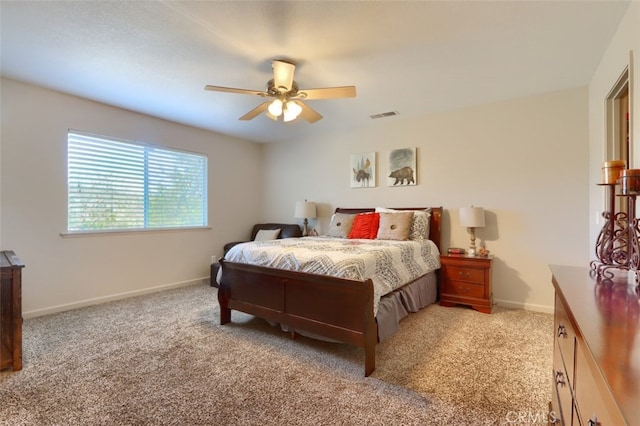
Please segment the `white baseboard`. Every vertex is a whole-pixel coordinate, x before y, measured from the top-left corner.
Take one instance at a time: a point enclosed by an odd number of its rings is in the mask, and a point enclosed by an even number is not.
[[[554,312],[554,307],[552,306],[534,304],[526,303],[521,303],[505,300],[498,300],[494,299],[494,304],[498,304],[498,305],[513,309],[520,309],[538,312],[553,314]]]
[[[30,318],[62,312],[83,307],[100,304],[108,302],[132,297],[170,289],[175,288],[183,287],[195,284],[209,284],[209,277],[205,277],[181,282],[173,283],[127,292],[97,298],[82,300],[82,301],[29,311],[22,313],[23,318]]]
[[[57,313],[79,308],[108,302],[170,289],[188,286],[194,284],[209,285],[209,277],[204,277],[196,279],[153,287],[91,299],[87,299],[82,301],[50,307],[42,309],[27,311],[22,313],[23,318],[30,318]],[[554,310],[553,306],[514,302],[507,300],[494,299],[494,303],[512,309],[520,309],[538,312],[553,314]]]

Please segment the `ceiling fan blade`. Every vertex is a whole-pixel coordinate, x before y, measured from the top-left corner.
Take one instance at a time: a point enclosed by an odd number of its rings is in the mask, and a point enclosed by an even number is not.
[[[266,92],[262,91],[243,89],[224,87],[218,86],[206,85],[205,90],[222,92],[242,94],[256,95],[263,96],[263,97],[268,95]]]
[[[263,112],[268,110],[268,105],[269,107],[270,102],[264,102],[241,117],[240,116],[239,120],[250,120],[254,118]]]
[[[323,118],[323,116],[302,102],[298,101],[293,101],[302,108],[300,115],[300,116],[310,123],[313,123]]]
[[[355,86],[343,86],[341,87],[318,88],[316,89],[300,89],[298,93],[297,97],[301,99],[305,99],[309,100],[318,99],[344,98],[355,97],[356,95],[356,90]]]
[[[295,69],[295,65],[284,61],[274,60],[272,64],[273,69],[274,73],[274,85],[276,89],[280,88],[284,88],[283,91],[287,92],[291,90],[293,83],[294,73]]]

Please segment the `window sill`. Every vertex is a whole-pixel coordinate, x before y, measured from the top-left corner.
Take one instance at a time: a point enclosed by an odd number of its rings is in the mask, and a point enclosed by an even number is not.
[[[60,233],[60,236],[64,238],[72,238],[80,237],[101,236],[124,235],[147,234],[173,232],[181,232],[188,231],[186,232],[199,231],[207,231],[213,228],[209,226],[202,226],[198,227],[184,227],[168,228],[146,229],[116,230],[102,230],[80,231],[71,231]]]

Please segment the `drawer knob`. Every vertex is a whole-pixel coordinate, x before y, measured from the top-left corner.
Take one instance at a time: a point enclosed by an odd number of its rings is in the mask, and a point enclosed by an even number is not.
[[[567,334],[565,326],[562,324],[561,323],[558,327],[557,336],[560,337],[567,337]]]
[[[565,386],[566,384],[564,377],[564,373],[562,371],[558,370],[556,370],[555,373],[555,380],[557,385],[561,386]]]

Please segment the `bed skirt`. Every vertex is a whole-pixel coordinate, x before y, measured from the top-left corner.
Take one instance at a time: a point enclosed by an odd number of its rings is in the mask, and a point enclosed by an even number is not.
[[[378,341],[381,342],[385,340],[399,330],[399,322],[410,313],[416,312],[421,309],[437,301],[438,287],[437,273],[434,271],[427,274],[381,298],[376,318],[378,329]]]

